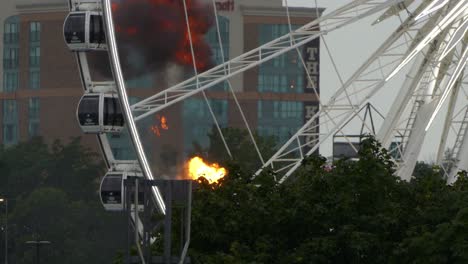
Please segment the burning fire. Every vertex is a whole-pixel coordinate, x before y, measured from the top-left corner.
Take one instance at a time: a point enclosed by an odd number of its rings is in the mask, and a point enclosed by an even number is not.
[[[118,52],[130,53],[138,51],[140,58],[144,60],[145,69],[157,70],[169,63],[177,63],[184,66],[192,67],[193,61],[190,45],[189,31],[187,25],[184,6],[182,0],[123,0],[118,3],[114,2],[112,8],[115,16],[117,36],[123,50]],[[211,5],[202,0],[186,0],[188,18],[196,63],[197,70],[204,71],[212,65],[211,56],[211,50],[205,39],[205,35],[215,22]],[[124,61],[129,67],[133,65],[131,61]]]
[[[217,182],[227,174],[226,169],[221,167],[216,163],[210,165],[204,162],[202,158],[198,157],[193,157],[188,163],[188,174],[190,178],[196,180],[201,177],[205,178],[211,183]]]
[[[156,115],[156,119],[158,122],[158,124],[156,125],[151,126],[151,130],[156,136],[160,137],[161,135],[161,130],[168,130],[169,128],[167,121],[167,118],[164,116]]]

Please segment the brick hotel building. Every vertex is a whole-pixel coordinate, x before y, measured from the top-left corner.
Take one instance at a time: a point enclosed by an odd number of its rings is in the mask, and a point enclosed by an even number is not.
[[[63,21],[68,13],[67,0],[3,0],[0,15],[2,41],[0,43],[2,62],[0,66],[0,143],[9,146],[36,136],[41,136],[48,142],[59,138],[65,142],[71,137],[81,136],[87,146],[97,150],[98,146],[95,136],[82,134],[75,116],[77,104],[83,93],[76,61],[73,55],[64,44],[62,32]],[[312,91],[313,84],[307,82],[306,73],[294,50],[258,67],[229,79],[241,103],[251,127],[261,135],[274,135],[282,143],[297,131],[318,106],[318,99]],[[224,52],[228,58],[233,58],[260,45],[285,34],[289,31],[285,10],[281,0],[216,0]],[[176,154],[170,163],[178,162],[191,150],[193,141],[205,147],[208,143],[207,135],[214,123],[202,97],[194,97],[166,109],[159,114],[167,117],[170,132],[161,130],[161,136],[157,137],[152,130],[151,122],[157,122],[157,116],[146,120],[138,128],[145,141],[145,146],[156,149],[164,149],[168,152]],[[208,97],[221,126],[245,127],[232,97],[226,89],[225,83],[207,91]],[[133,102],[149,96],[160,90],[156,76],[148,75],[127,82]],[[308,71],[319,86],[319,41],[315,40],[302,48]],[[109,135],[116,159],[132,159],[133,154],[128,137],[124,133],[119,135]],[[296,28],[313,20],[317,10],[309,8],[290,8],[292,22]],[[215,27],[206,37],[213,50],[213,61],[221,63],[221,54]]]

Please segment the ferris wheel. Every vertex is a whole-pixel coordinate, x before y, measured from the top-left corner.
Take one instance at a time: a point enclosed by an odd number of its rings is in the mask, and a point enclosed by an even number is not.
[[[465,96],[466,80],[465,72],[466,61],[467,1],[423,1],[405,0],[381,1],[359,0],[353,1],[295,30],[292,29],[287,0],[284,6],[291,32],[228,61],[222,53],[223,63],[203,72],[198,71],[196,54],[193,49],[193,40],[189,37],[195,76],[131,105],[128,100],[118,56],[110,1],[90,0],[70,0],[70,13],[65,24],[65,38],[70,50],[76,52],[85,91],[78,110],[79,123],[85,133],[96,133],[109,169],[119,171],[137,171],[144,177],[153,178],[135,123],[170,106],[200,93],[206,97],[205,90],[290,51],[296,50],[303,67],[307,67],[300,49],[303,45],[315,39],[324,39],[325,35],[355,22],[383,12],[375,24],[395,16],[401,21],[400,25],[348,80],[344,80],[328,102],[320,101],[320,105],[305,124],[269,159],[265,159],[258,148],[250,126],[231,86],[229,87],[240,111],[254,146],[263,166],[257,171],[257,175],[265,168],[273,168],[282,183],[300,166],[302,160],[313,153],[374,95],[398,74],[403,72],[406,65],[413,64],[399,93],[376,136],[388,149],[391,144],[397,153],[398,175],[404,179],[409,180],[421,149],[424,136],[445,102],[449,105],[436,161],[441,164],[450,180],[454,179],[457,170],[466,168],[463,157],[465,150],[465,137],[468,115],[466,110],[456,108]],[[122,162],[114,160],[104,133],[119,133],[124,125],[124,119],[137,153],[138,161]],[[99,50],[108,51],[115,80],[107,82],[94,82],[91,77],[85,53]],[[211,107],[210,111],[228,152],[230,152]],[[187,6],[183,0],[189,33],[191,28]],[[154,194],[163,212],[164,206],[156,188]],[[455,133],[454,142],[447,141],[449,133]],[[451,152],[444,156],[445,148],[451,144]],[[312,82],[313,77],[306,71],[308,80]],[[217,17],[216,7],[213,14]],[[219,31],[219,22],[215,23]]]
[[[154,179],[147,156],[136,124],[145,118],[198,94],[203,96],[227,152],[231,153],[222,131],[205,93],[207,89],[227,81],[229,92],[234,100],[262,166],[254,175],[258,175],[266,168],[272,169],[281,184],[300,167],[302,160],[317,152],[330,137],[335,134],[380,90],[388,89],[388,84],[395,76],[405,74],[404,81],[383,122],[375,136],[394,156],[397,167],[397,175],[405,180],[410,180],[427,132],[433,127],[436,116],[445,113],[443,129],[437,148],[437,161],[447,178],[448,183],[454,183],[458,170],[468,170],[468,73],[466,67],[468,56],[468,0],[354,0],[331,12],[320,17],[317,6],[317,18],[294,31],[289,11],[288,0],[284,1],[285,14],[288,20],[289,33],[229,60],[221,48],[222,63],[202,72],[197,63],[186,0],[182,0],[190,50],[189,60],[193,65],[194,76],[133,104],[129,102],[117,47],[111,0],[69,0],[70,12],[64,24],[65,40],[70,50],[76,53],[84,90],[77,112],[78,121],[84,133],[96,134],[109,171],[101,184],[101,195],[104,206],[109,210],[122,210],[123,196],[123,180],[131,175]],[[301,67],[308,68],[300,48],[316,39],[320,39],[324,44],[341,83],[327,102],[320,100],[319,107],[310,113],[307,122],[270,157],[264,157],[255,140],[254,131],[250,126],[229,79],[291,51],[297,53]],[[375,25],[390,19],[398,20],[399,26],[347,80],[342,79],[325,41],[326,35],[354,23],[378,15]],[[114,158],[107,135],[121,132],[125,125],[128,129],[138,160],[122,161]],[[114,79],[110,81],[93,81],[88,64],[87,53],[100,51],[108,53]],[[165,214],[166,207],[158,188],[154,187],[151,193],[160,213]],[[223,45],[218,20],[215,21],[219,44]],[[305,69],[309,83],[314,83],[314,77]],[[212,0],[214,18],[218,17],[215,1]],[[320,98],[318,87],[313,87],[315,95]],[[352,142],[348,140],[352,148],[357,151]]]

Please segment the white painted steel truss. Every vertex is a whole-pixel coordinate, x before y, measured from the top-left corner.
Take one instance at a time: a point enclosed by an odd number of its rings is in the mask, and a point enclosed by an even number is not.
[[[287,179],[300,165],[303,158],[315,152],[323,141],[327,139],[331,134],[338,132],[338,128],[352,116],[356,109],[360,107],[387,82],[415,57],[422,52],[427,51],[421,57],[413,72],[417,76],[410,76],[394,104],[397,113],[401,115],[400,109],[407,105],[411,91],[417,90],[410,113],[406,122],[406,128],[402,130],[396,129],[399,119],[386,118],[386,124],[382,127],[380,135],[386,135],[384,142],[388,148],[393,141],[389,139],[388,134],[395,131],[395,135],[403,134],[402,147],[409,142],[411,147],[401,154],[403,158],[397,161],[398,166],[397,175],[404,179],[409,180],[412,174],[426,132],[448,95],[453,89],[466,63],[465,53],[457,60],[452,61],[447,55],[456,44],[453,40],[464,36],[458,32],[466,32],[464,27],[466,18],[467,1],[454,1],[431,16],[430,20],[417,30],[418,25],[424,18],[414,20],[411,16],[401,26],[363,66],[345,84],[332,98],[328,104],[322,106],[320,110],[271,158],[257,174],[261,172],[263,168],[271,166],[274,172],[281,175],[280,183]],[[397,44],[403,36],[413,42],[406,49]],[[369,77],[376,71],[381,75],[374,79]],[[401,52],[395,52],[395,44],[401,48]],[[429,104],[422,108],[421,99]],[[423,3],[415,13],[426,7]],[[384,62],[387,57],[392,57],[393,61]],[[401,28],[405,28],[409,32],[401,32]],[[389,74],[388,69],[394,67]],[[468,157],[468,151],[464,157]],[[463,157],[457,160],[467,159]]]
[[[430,59],[420,58],[415,72],[416,76],[407,81],[405,93],[406,97],[400,96],[396,104],[399,108],[393,122],[384,124],[383,131],[385,144],[395,142],[391,136],[394,131],[403,132],[401,149],[405,147],[416,124],[416,117],[420,104],[417,99],[428,95],[420,92],[434,89],[435,85],[439,86],[446,73],[440,75],[434,73],[434,68],[438,73],[442,61],[458,42],[449,38],[436,50],[431,43],[440,41],[441,35],[463,35],[466,30],[464,21],[467,0],[462,0],[457,2],[445,3],[436,9],[431,9],[436,2],[423,2],[364,64],[335,94],[327,104],[321,104],[320,108],[307,114],[309,119],[305,125],[272,156],[256,174],[257,176],[265,167],[271,167],[273,171],[281,176],[281,182],[288,178],[300,165],[302,160],[318,150],[319,146],[331,135],[338,132],[340,126],[348,120],[372,96],[409,63],[422,52],[420,57],[429,55]],[[408,0],[404,1],[355,1],[294,31],[216,67],[132,105],[136,121],[192,96],[232,77],[303,45],[314,39],[387,8],[390,9],[375,22],[379,22],[405,9],[415,1]],[[401,123],[402,111],[414,96],[413,105],[404,130],[395,128]],[[429,111],[432,119],[447,96],[440,92],[441,98],[432,100],[439,102],[433,111]],[[407,158],[415,163],[417,155]]]
[[[346,122],[378,91],[408,64],[415,60],[412,68],[377,137],[388,148],[391,143],[398,142],[398,175],[404,179],[409,179],[420,150],[420,146],[427,130],[446,99],[451,98],[444,131],[445,135],[451,129],[456,131],[456,138],[451,156],[450,168],[461,168],[468,167],[458,161],[468,159],[468,140],[464,141],[468,130],[468,107],[455,113],[451,102],[455,101],[460,90],[466,95],[463,73],[466,63],[466,41],[468,0],[444,1],[440,6],[434,1],[423,1],[413,12],[377,50],[342,86],[327,103],[308,113],[306,124],[273,155],[256,174],[257,176],[264,168],[271,168],[280,178],[280,182],[286,180],[300,165],[303,159],[316,152],[322,143],[332,135],[339,132],[339,128]],[[228,79],[307,43],[328,33],[381,11],[388,9],[376,22],[377,23],[407,8],[414,0],[356,0],[284,36],[274,40],[246,53],[143,100],[131,106],[134,115],[131,119],[137,121],[190,97]],[[82,75],[89,90],[94,86],[85,70]],[[442,137],[439,157],[447,144]],[[80,53],[77,58],[87,64]],[[107,153],[111,160],[113,153]],[[106,142],[107,138],[100,140]]]
[[[257,176],[264,168],[270,167],[281,177],[280,182],[283,182],[300,166],[303,159],[317,151],[320,145],[332,135],[338,132],[339,127],[352,117],[356,111],[362,107],[368,100],[372,96],[388,82],[389,77],[405,58],[409,52],[412,44],[420,35],[420,31],[428,20],[424,19],[416,21],[411,17],[408,17],[384,43],[344,84],[331,98],[329,102],[321,106],[316,113],[312,114],[308,122],[266,163],[264,167],[257,172]]]
[[[455,84],[449,102],[443,131],[441,137],[441,141],[439,145],[439,149],[437,155],[437,162],[441,167],[446,177],[449,184],[454,183],[459,170],[468,170],[467,159],[468,155],[467,151],[468,147],[466,146],[468,139],[468,72],[465,65],[464,75],[460,77]],[[447,149],[447,140],[450,136],[451,133],[454,134],[454,140]],[[455,109],[457,102],[461,109]]]
[[[257,48],[209,70],[199,74],[183,82],[132,105],[132,109],[135,114],[135,121],[139,120],[183,100],[192,96],[228,79],[233,76],[239,74],[281,55],[287,52],[295,49],[321,36],[338,29],[383,10],[389,7],[402,2],[404,0],[356,0],[334,11],[329,14],[319,18],[288,34],[265,44]]]
[[[393,140],[399,142],[398,147],[401,159],[398,160],[398,164],[397,175],[406,180],[410,180],[413,171],[425,136],[430,127],[432,122],[448,94],[456,95],[460,86],[458,80],[463,72],[466,62],[467,57],[466,48],[460,47],[463,54],[456,53],[459,59],[453,59],[442,61],[435,61],[432,65],[428,66],[418,85],[410,97],[412,101],[410,105],[411,110],[408,115],[400,117],[399,124],[406,124],[401,128],[397,126],[393,128],[393,132],[401,132],[404,136],[399,140],[393,137]],[[450,106],[451,110],[449,112],[453,111],[453,106]],[[445,123],[451,119],[449,116]],[[452,97],[450,103],[454,102]],[[443,147],[441,143],[439,148]],[[440,55],[440,53],[435,54]]]
[[[448,94],[453,88],[454,83],[452,79],[457,78],[460,73],[459,64],[464,64],[463,59],[453,59],[453,52],[448,56],[444,55],[451,42],[453,34],[458,29],[461,24],[461,20],[454,20],[452,25],[448,27],[424,47],[421,51],[425,50],[417,59],[406,79],[377,137],[381,141],[383,146],[387,148],[393,147],[389,152],[396,153],[397,175],[406,180],[410,180],[427,131]],[[439,13],[439,17],[435,16],[429,26],[438,24],[448,11],[448,9]],[[414,45],[419,47],[424,40]],[[411,57],[416,48],[410,52]]]

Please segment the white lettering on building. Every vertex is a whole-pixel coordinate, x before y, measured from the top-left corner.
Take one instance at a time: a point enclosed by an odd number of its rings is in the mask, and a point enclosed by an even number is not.
[[[318,87],[319,65],[318,59],[319,53],[319,49],[316,47],[307,47],[306,51],[307,53],[306,69],[308,74],[307,79],[307,84],[306,89],[313,89],[317,87]]]
[[[314,88],[319,93],[319,75],[320,71],[319,60],[319,51],[318,42],[311,42],[310,46],[306,47],[305,61],[306,81],[305,93],[315,93]],[[319,106],[317,102],[304,102],[304,122],[306,123],[313,119],[313,121],[308,125],[308,129],[306,129],[305,142],[304,142],[309,149],[314,147],[315,145],[319,143],[319,116],[315,116],[319,110]]]

